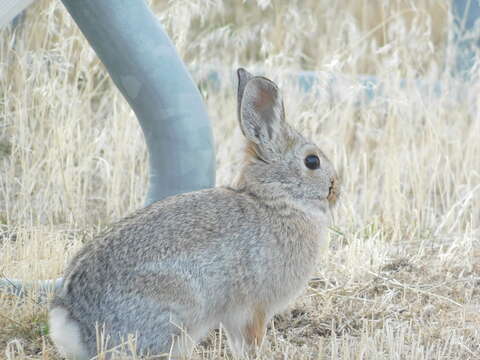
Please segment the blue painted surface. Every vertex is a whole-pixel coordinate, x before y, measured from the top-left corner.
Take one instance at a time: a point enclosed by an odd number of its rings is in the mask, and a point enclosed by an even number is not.
[[[149,152],[150,174],[150,183],[146,201],[147,204],[175,194],[213,187],[215,179],[215,162],[213,136],[209,120],[200,94],[196,86],[178,55],[175,48],[154,15],[143,0],[61,0],[64,4],[101,60],[105,65],[111,77],[136,114],[144,133]]]
[[[475,34],[475,29],[480,23],[477,23],[480,18],[480,5],[478,0],[453,0],[452,7],[454,23],[454,29],[453,37],[456,45],[455,64],[455,70],[456,74],[468,81],[469,72],[472,68],[476,60],[476,53],[480,45],[480,40],[478,34]]]

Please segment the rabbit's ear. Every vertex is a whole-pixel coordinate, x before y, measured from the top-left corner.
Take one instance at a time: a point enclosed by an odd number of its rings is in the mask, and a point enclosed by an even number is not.
[[[243,94],[240,104],[239,118],[242,131],[247,139],[263,147],[270,148],[274,145],[277,136],[281,133],[281,129],[285,118],[283,104],[279,90],[275,83],[263,77],[254,77],[246,81],[243,87]]]
[[[254,77],[254,76],[247,71],[243,68],[239,68],[237,71],[238,80],[237,101],[237,113],[239,121],[240,119],[241,104],[244,92],[245,87],[248,81]]]

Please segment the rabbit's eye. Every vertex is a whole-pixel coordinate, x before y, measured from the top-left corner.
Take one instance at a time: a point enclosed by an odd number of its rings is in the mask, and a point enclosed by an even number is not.
[[[317,155],[308,155],[305,159],[305,164],[309,169],[314,170],[319,168],[320,166],[320,160]]]

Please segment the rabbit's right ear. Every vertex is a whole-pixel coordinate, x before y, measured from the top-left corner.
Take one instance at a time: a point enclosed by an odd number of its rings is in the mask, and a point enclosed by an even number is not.
[[[285,116],[283,104],[278,88],[275,83],[268,79],[263,77],[254,77],[244,70],[239,68],[238,72],[239,80],[239,92],[238,96],[239,102],[239,120],[241,129],[246,138],[259,146],[265,150],[273,150],[275,147],[276,138],[280,135]]]

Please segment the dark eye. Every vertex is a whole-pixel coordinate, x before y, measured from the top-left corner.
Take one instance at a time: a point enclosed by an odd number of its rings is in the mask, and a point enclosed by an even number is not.
[[[317,155],[308,155],[305,159],[305,164],[309,169],[314,170],[319,168],[320,166],[320,160]]]

